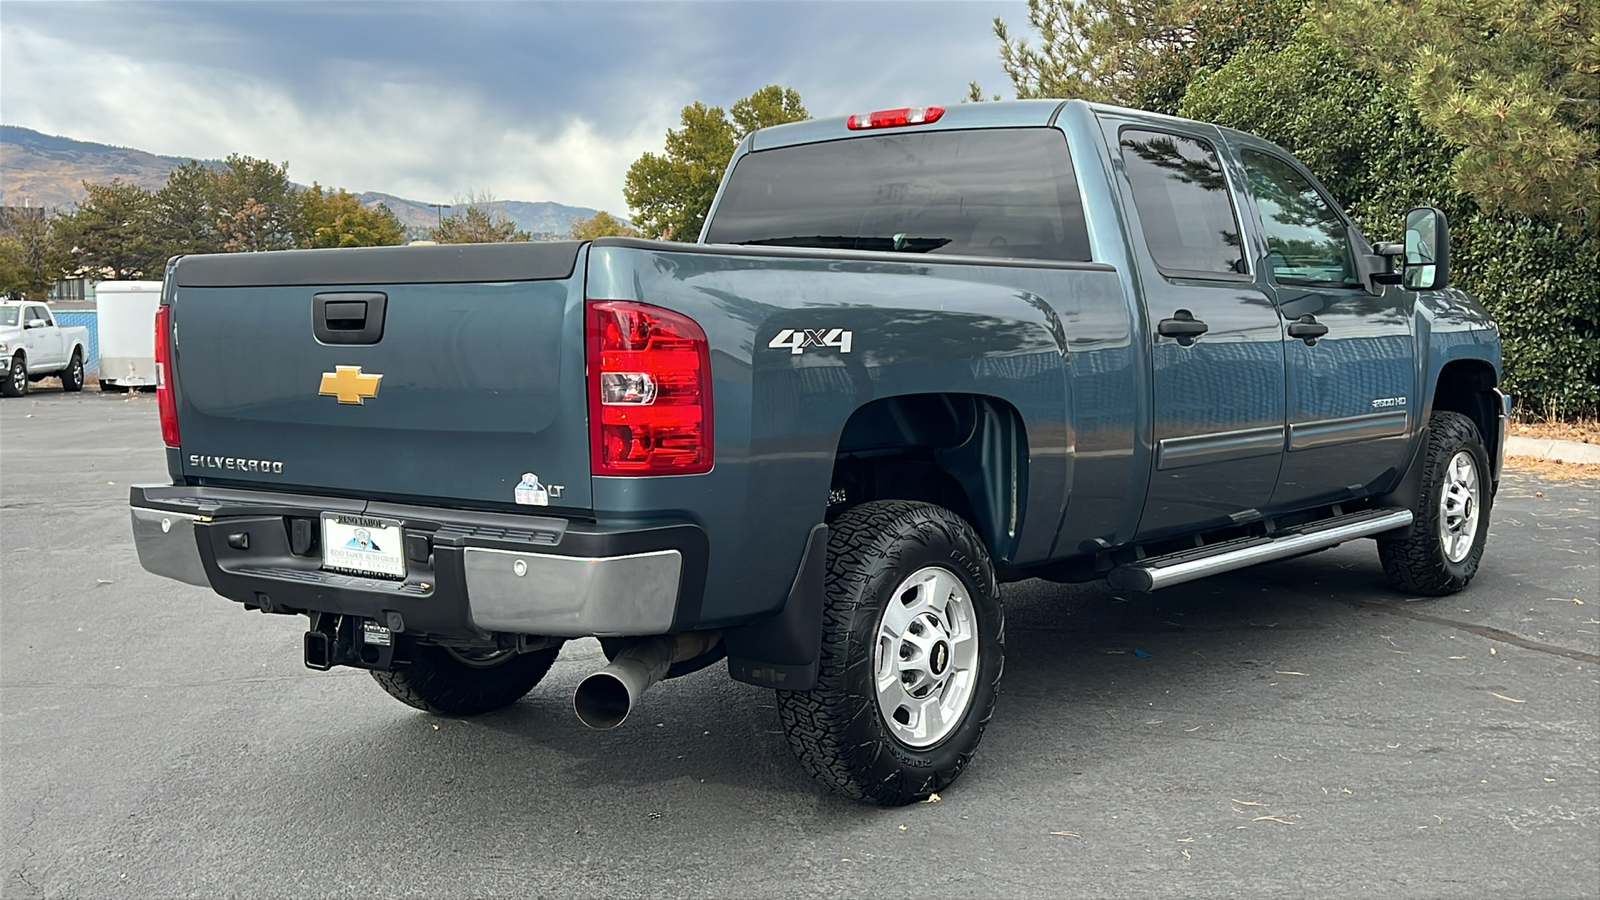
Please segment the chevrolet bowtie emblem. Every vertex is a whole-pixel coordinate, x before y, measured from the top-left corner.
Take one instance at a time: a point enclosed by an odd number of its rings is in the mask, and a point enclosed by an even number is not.
[[[364,398],[376,397],[383,375],[379,374],[362,374],[360,366],[345,366],[341,365],[336,367],[334,372],[322,374],[319,395],[335,396],[341,404],[364,404]]]

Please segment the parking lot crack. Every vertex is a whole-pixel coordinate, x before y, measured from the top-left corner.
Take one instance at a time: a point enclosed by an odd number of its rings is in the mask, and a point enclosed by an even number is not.
[[[1409,619],[1453,628],[1493,640],[1536,651],[1594,664],[1600,664],[1600,655],[1532,640],[1498,628],[1455,620],[1384,603],[1359,602],[1354,605]]]

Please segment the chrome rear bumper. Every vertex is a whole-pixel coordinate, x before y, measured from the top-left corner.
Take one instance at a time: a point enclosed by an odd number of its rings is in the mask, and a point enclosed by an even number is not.
[[[151,573],[197,586],[210,587],[210,582],[199,553],[195,535],[196,515],[136,507],[132,507],[132,525],[137,553],[142,567]]]
[[[231,491],[213,498],[204,487],[150,486],[133,488],[132,529],[141,566],[154,574],[211,589],[249,606],[277,612],[324,612],[390,621],[393,613],[409,628],[448,636],[479,637],[496,632],[557,637],[654,635],[693,629],[703,588],[706,557],[704,532],[690,524],[623,531],[551,518],[390,506],[369,513],[399,520],[407,536],[407,578],[403,581],[364,577],[322,569],[320,549],[290,546],[294,519],[318,520],[323,511],[350,507],[350,501],[320,501],[316,497]]]

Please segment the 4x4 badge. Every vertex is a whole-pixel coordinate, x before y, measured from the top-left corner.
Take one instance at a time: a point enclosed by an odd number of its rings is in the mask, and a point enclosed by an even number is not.
[[[339,403],[362,405],[365,398],[376,397],[383,376],[379,374],[362,374],[360,366],[348,366],[338,365],[333,372],[322,373],[319,395],[335,396]]]

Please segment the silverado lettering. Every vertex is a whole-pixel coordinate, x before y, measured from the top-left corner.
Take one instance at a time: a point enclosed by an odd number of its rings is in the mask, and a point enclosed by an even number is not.
[[[190,467],[197,468],[224,469],[245,472],[253,472],[281,474],[285,465],[280,461],[191,454],[188,458]]]

